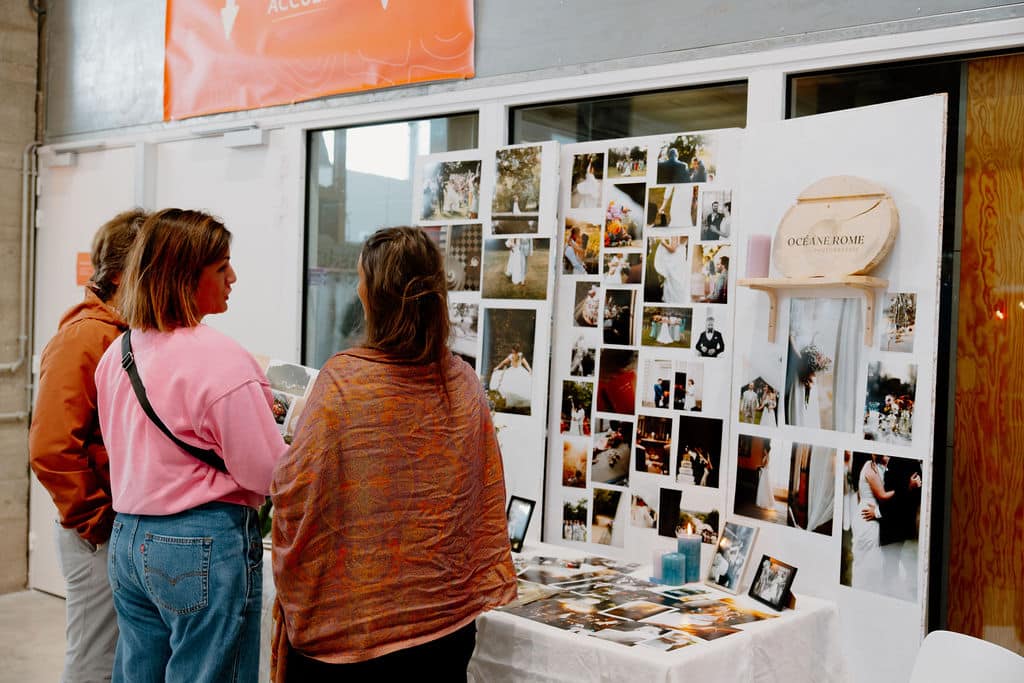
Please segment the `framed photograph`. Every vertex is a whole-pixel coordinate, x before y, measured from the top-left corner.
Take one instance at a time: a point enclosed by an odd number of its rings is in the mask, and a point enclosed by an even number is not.
[[[535,501],[511,495],[507,511],[507,518],[511,548],[513,552],[521,552],[534,507]]]
[[[781,610],[789,603],[790,589],[798,569],[767,555],[763,555],[749,590],[749,596],[776,610]]]
[[[718,538],[712,562],[705,582],[730,593],[738,593],[741,581],[750,557],[758,528],[726,521]]]

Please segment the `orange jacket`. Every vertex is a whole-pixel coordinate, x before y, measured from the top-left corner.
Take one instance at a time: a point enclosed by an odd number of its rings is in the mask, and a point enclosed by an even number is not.
[[[48,490],[59,512],[61,524],[66,528],[76,530],[82,538],[94,544],[108,541],[114,516],[111,501],[108,457],[99,429],[94,371],[107,346],[127,327],[116,312],[87,289],[84,301],[66,312],[60,323],[58,331],[42,351],[36,403],[29,434],[29,447],[31,467],[44,487]]]

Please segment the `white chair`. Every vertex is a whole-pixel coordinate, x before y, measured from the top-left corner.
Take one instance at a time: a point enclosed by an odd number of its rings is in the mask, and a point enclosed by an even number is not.
[[[920,646],[909,683],[962,683],[966,681],[983,681],[987,683],[1024,683],[1024,658],[1002,647],[980,639],[954,632],[937,630],[928,634]]]

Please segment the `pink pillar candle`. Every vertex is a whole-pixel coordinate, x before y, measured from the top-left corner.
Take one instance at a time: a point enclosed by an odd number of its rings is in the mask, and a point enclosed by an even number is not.
[[[769,235],[751,235],[748,240],[747,251],[746,278],[764,278],[768,277],[770,260],[771,238]]]

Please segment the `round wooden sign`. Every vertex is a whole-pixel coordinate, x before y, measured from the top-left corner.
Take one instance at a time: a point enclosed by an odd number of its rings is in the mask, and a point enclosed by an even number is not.
[[[868,180],[852,176],[833,176],[818,181],[805,189],[784,216],[776,233],[772,251],[776,268],[787,277],[836,277],[868,273],[881,262],[891,249],[898,231],[898,214],[894,201],[884,188]]]

